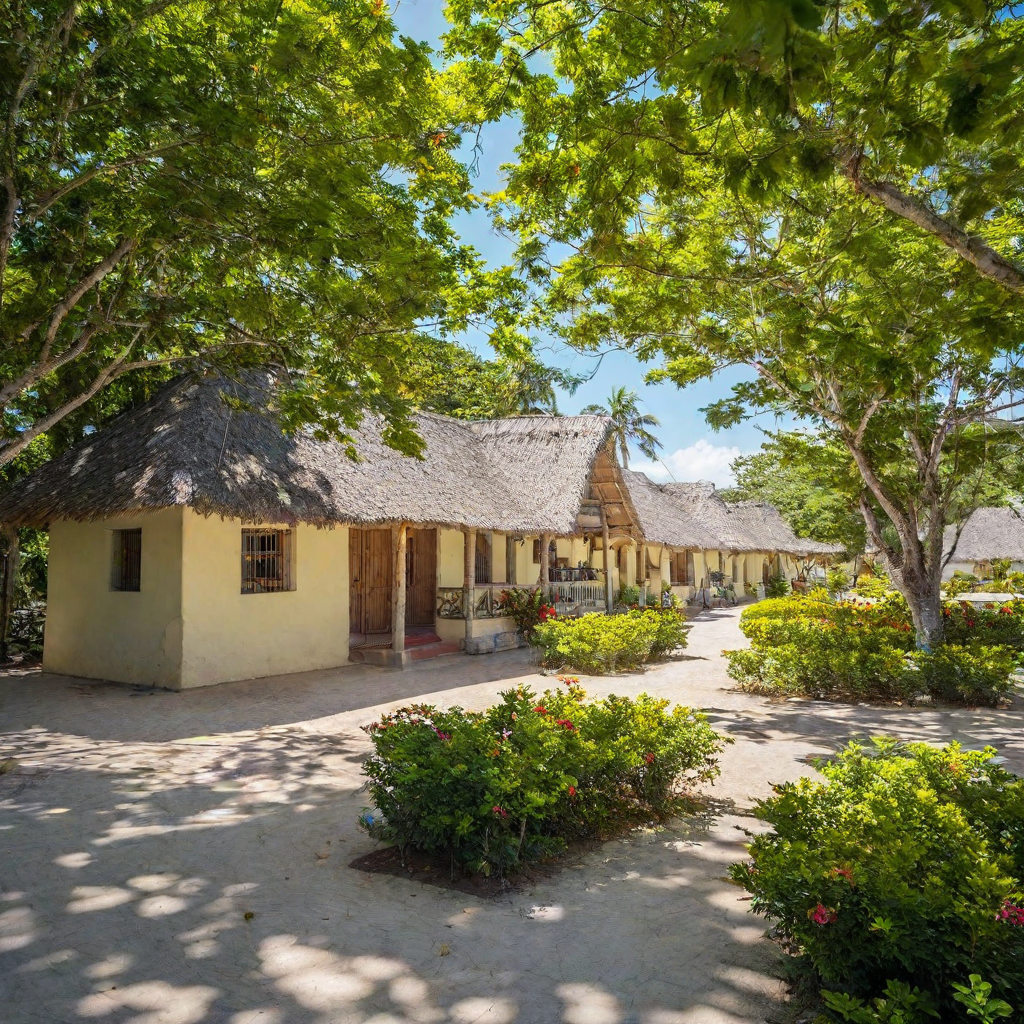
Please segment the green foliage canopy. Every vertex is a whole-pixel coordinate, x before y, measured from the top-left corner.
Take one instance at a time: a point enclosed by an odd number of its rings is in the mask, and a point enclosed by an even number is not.
[[[459,244],[448,223],[451,214],[472,204],[466,171],[453,156],[464,106],[443,89],[425,47],[397,36],[381,0],[237,0],[180,4],[157,0],[15,3],[0,15],[0,464],[8,462],[35,437],[72,416],[78,429],[104,412],[92,399],[120,379],[115,407],[142,397],[128,380],[163,378],[186,367],[277,365],[292,373],[282,413],[290,426],[314,418],[329,432],[344,434],[366,408],[383,413],[392,424],[388,441],[415,450],[400,386],[418,328],[458,326],[474,309],[458,287],[482,272],[474,254]]]
[[[995,464],[1019,472],[1021,434],[998,419],[1024,381],[1020,366],[1022,314],[1015,258],[1021,225],[1020,118],[1019,24],[987,4],[807,3],[708,4],[682,1],[623,3],[460,0],[452,5],[451,51],[476,54],[449,73],[475,87],[494,116],[514,105],[524,122],[517,162],[494,206],[499,223],[519,233],[519,267],[537,289],[552,329],[583,349],[614,341],[664,365],[650,376],[685,386],[729,366],[746,365],[755,375],[706,410],[711,425],[724,428],[757,411],[795,415],[845,450],[860,479],[857,502],[873,545],[883,554],[909,603],[922,644],[940,639],[939,589],[944,525],[969,512],[973,485]],[[972,108],[962,96],[968,67],[977,77]],[[542,50],[549,64],[528,60]]]

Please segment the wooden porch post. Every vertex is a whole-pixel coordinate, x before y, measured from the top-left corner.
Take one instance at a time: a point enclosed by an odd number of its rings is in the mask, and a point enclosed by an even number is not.
[[[474,614],[475,592],[476,529],[464,529],[464,605],[465,637],[468,642],[472,637],[472,626]]]
[[[601,514],[602,522],[602,528],[606,597],[606,614],[612,614],[613,608],[613,589],[610,556],[610,534],[605,510],[603,505]]]
[[[550,535],[546,533],[542,533],[540,537],[541,544],[539,581],[542,595],[546,597],[550,589]]]
[[[392,607],[392,650],[399,653],[405,651],[406,584],[407,524],[402,523],[397,526],[394,534],[395,540],[394,546],[395,560],[393,578]]]

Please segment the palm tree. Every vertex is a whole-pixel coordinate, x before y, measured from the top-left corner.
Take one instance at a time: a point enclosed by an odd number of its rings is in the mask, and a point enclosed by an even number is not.
[[[634,443],[642,454],[653,460],[661,443],[649,428],[660,427],[660,422],[654,415],[640,413],[638,394],[623,387],[613,389],[607,405],[593,404],[584,408],[581,412],[609,416],[612,421],[613,448],[617,453],[623,468],[628,468],[628,446],[630,442]]]

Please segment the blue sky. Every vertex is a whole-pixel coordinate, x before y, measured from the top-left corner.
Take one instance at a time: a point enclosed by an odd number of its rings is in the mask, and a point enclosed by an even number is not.
[[[605,401],[614,387],[625,385],[639,394],[645,411],[657,416],[662,425],[656,432],[664,444],[661,463],[648,464],[638,455],[631,459],[631,468],[643,469],[656,479],[711,479],[721,486],[732,482],[728,464],[736,455],[758,449],[762,436],[753,422],[716,433],[710,430],[698,409],[728,393],[731,383],[747,375],[745,371],[735,370],[681,391],[670,384],[646,385],[643,380],[645,368],[634,356],[619,352],[608,353],[597,366],[595,359],[553,344],[550,348],[542,348],[539,354],[549,363],[570,369],[579,375],[594,374],[574,395],[560,395],[559,406],[563,413],[574,413],[587,404]],[[506,122],[485,128],[474,188],[479,193],[501,188],[500,164],[513,160],[516,141],[515,124]],[[444,31],[443,0],[392,0],[393,16],[400,33],[437,47],[440,34]],[[482,210],[460,218],[456,224],[463,238],[496,266],[508,260],[514,247],[511,241],[495,233]],[[486,339],[468,337],[466,341],[485,355]],[[761,424],[768,429],[774,425],[770,420]]]

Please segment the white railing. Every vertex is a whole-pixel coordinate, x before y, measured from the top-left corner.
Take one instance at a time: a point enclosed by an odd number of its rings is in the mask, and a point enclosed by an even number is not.
[[[606,595],[604,583],[591,581],[581,582],[559,582],[551,583],[549,593],[558,613],[572,615],[606,610]]]

